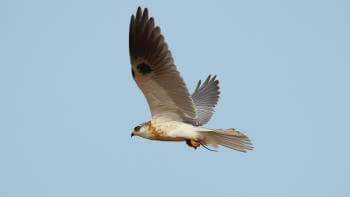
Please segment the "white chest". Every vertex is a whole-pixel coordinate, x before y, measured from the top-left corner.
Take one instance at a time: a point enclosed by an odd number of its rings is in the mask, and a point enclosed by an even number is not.
[[[165,122],[153,124],[149,124],[148,130],[149,134],[149,138],[154,140],[169,141],[184,141],[188,139],[194,139],[198,138],[199,135],[197,131],[198,131],[198,127],[195,127],[189,124],[184,123],[175,121],[168,121],[170,122]]]

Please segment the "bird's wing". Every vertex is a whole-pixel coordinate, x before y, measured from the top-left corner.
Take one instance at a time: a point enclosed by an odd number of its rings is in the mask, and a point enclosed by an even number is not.
[[[152,121],[156,121],[159,122],[172,120],[181,121],[186,121],[196,119],[197,115],[192,99],[182,78],[176,68],[174,61],[162,34],[161,34],[159,26],[155,26],[153,17],[149,18],[147,8],[142,12],[140,6],[137,11],[136,16],[132,15],[130,24],[129,39],[129,46],[132,69],[132,75],[134,79],[146,98],[150,108],[152,116]]]
[[[210,119],[212,116],[214,112],[214,108],[218,101],[220,92],[219,89],[219,82],[220,81],[216,80],[216,76],[212,77],[211,78],[210,74],[203,84],[201,84],[201,80],[199,81],[195,90],[193,94],[192,95],[192,99],[195,105],[196,112],[197,114],[197,118],[193,123],[194,125],[199,126],[206,124]]]

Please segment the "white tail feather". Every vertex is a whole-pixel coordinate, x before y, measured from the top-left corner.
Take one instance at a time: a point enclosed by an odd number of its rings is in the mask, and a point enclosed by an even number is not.
[[[252,144],[248,137],[242,133],[234,129],[217,129],[219,130],[207,131],[202,131],[200,132],[201,140],[200,139],[201,144],[208,145],[215,147],[219,145],[224,146],[228,148],[243,152],[247,152],[248,150],[252,150],[253,148]]]

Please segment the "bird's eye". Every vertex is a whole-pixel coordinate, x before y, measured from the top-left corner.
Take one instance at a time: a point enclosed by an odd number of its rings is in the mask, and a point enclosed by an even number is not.
[[[134,129],[134,131],[139,131],[141,127],[142,126],[136,126]]]

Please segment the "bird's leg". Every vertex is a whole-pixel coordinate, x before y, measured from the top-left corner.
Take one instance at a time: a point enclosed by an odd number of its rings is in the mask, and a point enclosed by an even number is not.
[[[189,146],[195,148],[193,149],[197,149],[200,145],[200,143],[194,140],[186,140],[186,144]]]
[[[191,147],[192,147],[191,142],[191,140],[186,140],[186,144]]]

